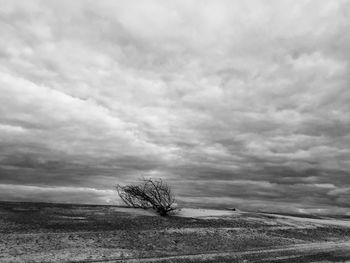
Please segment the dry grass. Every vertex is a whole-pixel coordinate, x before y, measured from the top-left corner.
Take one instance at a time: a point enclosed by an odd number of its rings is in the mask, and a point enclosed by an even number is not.
[[[235,256],[231,252],[235,251],[239,252],[259,249],[261,250],[297,244],[327,241],[343,241],[350,237],[350,228],[342,227],[312,225],[292,222],[301,226],[295,227],[281,219],[261,214],[244,214],[231,217],[227,216],[220,218],[205,218],[175,217],[164,218],[145,213],[135,213],[133,209],[120,209],[116,207],[104,206],[70,205],[46,204],[0,203],[0,233],[2,237],[0,241],[0,262],[62,262],[134,258],[157,257],[197,254],[204,254],[199,262],[216,262],[218,257],[223,262],[234,262],[234,257],[239,261],[243,258]],[[198,258],[177,258],[175,262],[198,262]],[[317,251],[311,255],[297,254],[295,258],[317,257]],[[213,258],[204,255],[209,253],[217,256]],[[292,260],[292,255],[288,255],[284,260]],[[333,249],[327,255],[332,257]],[[274,258],[278,258],[284,253],[280,253]],[[224,256],[227,251],[232,254]],[[165,262],[173,262],[164,258]]]

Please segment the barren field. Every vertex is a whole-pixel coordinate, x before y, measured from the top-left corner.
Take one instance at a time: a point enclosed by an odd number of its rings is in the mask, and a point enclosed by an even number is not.
[[[350,221],[345,219],[310,217],[304,218],[299,216],[212,210],[184,209],[176,215],[166,218],[159,217],[148,211],[111,206],[71,205],[35,203],[20,203],[0,202],[0,262],[193,262],[350,262]]]

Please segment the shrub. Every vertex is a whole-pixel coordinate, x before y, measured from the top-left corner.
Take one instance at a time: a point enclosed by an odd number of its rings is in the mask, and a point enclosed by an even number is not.
[[[142,179],[141,183],[138,184],[122,186],[118,184],[116,187],[118,194],[124,203],[129,206],[137,208],[141,208],[145,209],[150,208],[154,209],[159,215],[163,216],[167,216],[172,211],[176,210],[175,203],[175,198],[172,192],[170,187],[161,179]]]

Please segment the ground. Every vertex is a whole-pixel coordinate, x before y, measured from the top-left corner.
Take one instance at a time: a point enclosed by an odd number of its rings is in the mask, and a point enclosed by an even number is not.
[[[0,262],[165,262],[331,262],[350,262],[350,220],[345,218],[305,217],[298,216],[235,211],[190,209],[183,209],[176,215],[169,217],[160,217],[149,211],[111,206],[71,205],[53,204],[0,202]]]

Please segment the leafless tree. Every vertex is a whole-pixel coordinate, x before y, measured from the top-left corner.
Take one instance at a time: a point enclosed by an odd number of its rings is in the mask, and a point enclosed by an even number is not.
[[[175,203],[175,198],[172,192],[170,187],[161,179],[142,179],[140,184],[122,186],[118,184],[116,187],[118,194],[124,203],[129,206],[137,208],[153,208],[159,215],[164,216],[168,215],[172,211],[176,210]]]

